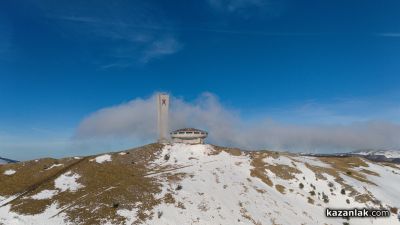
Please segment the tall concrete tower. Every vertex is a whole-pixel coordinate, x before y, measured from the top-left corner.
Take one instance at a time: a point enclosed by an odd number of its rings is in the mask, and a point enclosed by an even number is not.
[[[158,142],[161,143],[167,143],[168,141],[168,121],[169,101],[169,95],[165,93],[159,93],[157,97],[158,118],[158,124],[159,138]]]

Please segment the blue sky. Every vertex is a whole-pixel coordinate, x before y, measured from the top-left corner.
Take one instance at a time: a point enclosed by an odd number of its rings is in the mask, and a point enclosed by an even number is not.
[[[397,126],[399,122],[400,78],[400,1],[347,1],[251,0],[151,1],[79,1],[19,0],[0,2],[0,156],[21,159],[26,159],[48,155],[56,157],[79,153],[84,154],[138,145],[146,142],[150,138],[105,141],[100,146],[76,144],[74,140],[84,120],[102,109],[128,103],[132,100],[139,98],[150,100],[156,91],[166,91],[194,108],[204,92],[210,92],[217,100],[217,105],[229,113],[240,117],[240,124],[251,123],[266,119],[279,123],[300,126],[350,126],[355,123],[377,121]],[[254,147],[270,147],[267,142]],[[398,147],[394,141],[390,146]]]

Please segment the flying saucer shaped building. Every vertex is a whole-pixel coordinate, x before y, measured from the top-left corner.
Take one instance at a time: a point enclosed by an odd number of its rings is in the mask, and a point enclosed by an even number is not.
[[[182,128],[184,129],[179,129],[174,131],[169,134],[171,134],[172,142],[174,143],[178,143],[197,144],[202,144],[204,143],[204,139],[208,136],[208,133],[205,131],[193,128]]]

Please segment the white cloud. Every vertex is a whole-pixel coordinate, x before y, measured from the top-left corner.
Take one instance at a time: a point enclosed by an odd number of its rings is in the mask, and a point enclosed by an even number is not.
[[[213,7],[217,9],[224,10],[226,10],[230,12],[235,12],[235,11],[250,7],[264,7],[268,2],[268,0],[208,0],[208,3]]]
[[[78,128],[76,136],[80,138],[107,137],[134,137],[141,140],[145,140],[155,135],[156,131],[156,122],[154,119],[156,115],[155,96],[150,97],[152,98],[144,99],[139,98],[123,104],[102,109],[92,114],[81,122]]]
[[[182,48],[182,44],[178,42],[175,38],[169,37],[163,39],[154,41],[144,52],[144,53],[141,59],[142,62],[145,63],[149,62],[150,60],[164,56],[173,54],[177,52]]]
[[[178,38],[178,34],[177,29],[174,29],[174,22],[165,17],[163,10],[150,2],[136,1],[126,4],[117,1],[111,8],[108,2],[78,2],[63,1],[54,3],[39,4],[48,19],[57,23],[57,27],[60,27],[63,36],[79,36],[74,38],[92,44],[93,40],[98,41],[103,44],[97,46],[93,51],[94,56],[89,59],[92,63],[99,64],[99,68],[106,69],[117,67],[123,68],[149,62],[162,56],[171,55],[180,50],[183,46]],[[88,52],[92,52],[88,44]]]
[[[400,37],[400,33],[379,33],[376,35],[384,37],[396,37],[394,38],[399,37]]]
[[[228,13],[239,15],[244,17],[261,16],[266,16],[264,15],[273,16],[279,16],[285,8],[285,1],[279,0],[207,0],[207,2],[210,6],[212,8],[219,12]]]
[[[215,95],[208,93],[203,93],[196,101],[188,102],[182,99],[173,97],[171,103],[170,126],[172,130],[183,127],[195,127],[208,130],[210,135],[208,141],[215,144],[235,146],[251,149],[267,148],[296,151],[316,151],[320,152],[333,151],[341,151],[366,148],[400,148],[400,125],[396,123],[381,121],[350,122],[344,125],[336,124],[287,124],[275,121],[264,115],[253,121],[244,120],[239,112],[223,106]],[[155,96],[144,99],[136,99],[123,104],[102,109],[94,113],[83,120],[77,130],[76,137],[80,139],[99,139],[114,138],[129,139],[145,142],[157,140]]]

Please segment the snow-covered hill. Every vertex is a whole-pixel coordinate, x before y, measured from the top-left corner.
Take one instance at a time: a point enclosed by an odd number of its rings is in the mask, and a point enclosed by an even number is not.
[[[108,224],[158,224],[162,225],[211,224],[289,224],[400,224],[397,218],[397,209],[400,205],[400,168],[397,164],[372,162],[358,157],[316,157],[268,151],[246,152],[238,149],[226,148],[209,145],[189,145],[181,144],[167,145],[151,144],[137,149],[82,158],[44,159],[0,166],[0,224]],[[366,207],[390,209],[393,215],[386,218],[353,218],[348,219],[324,217],[326,207],[333,208],[343,208]]]

